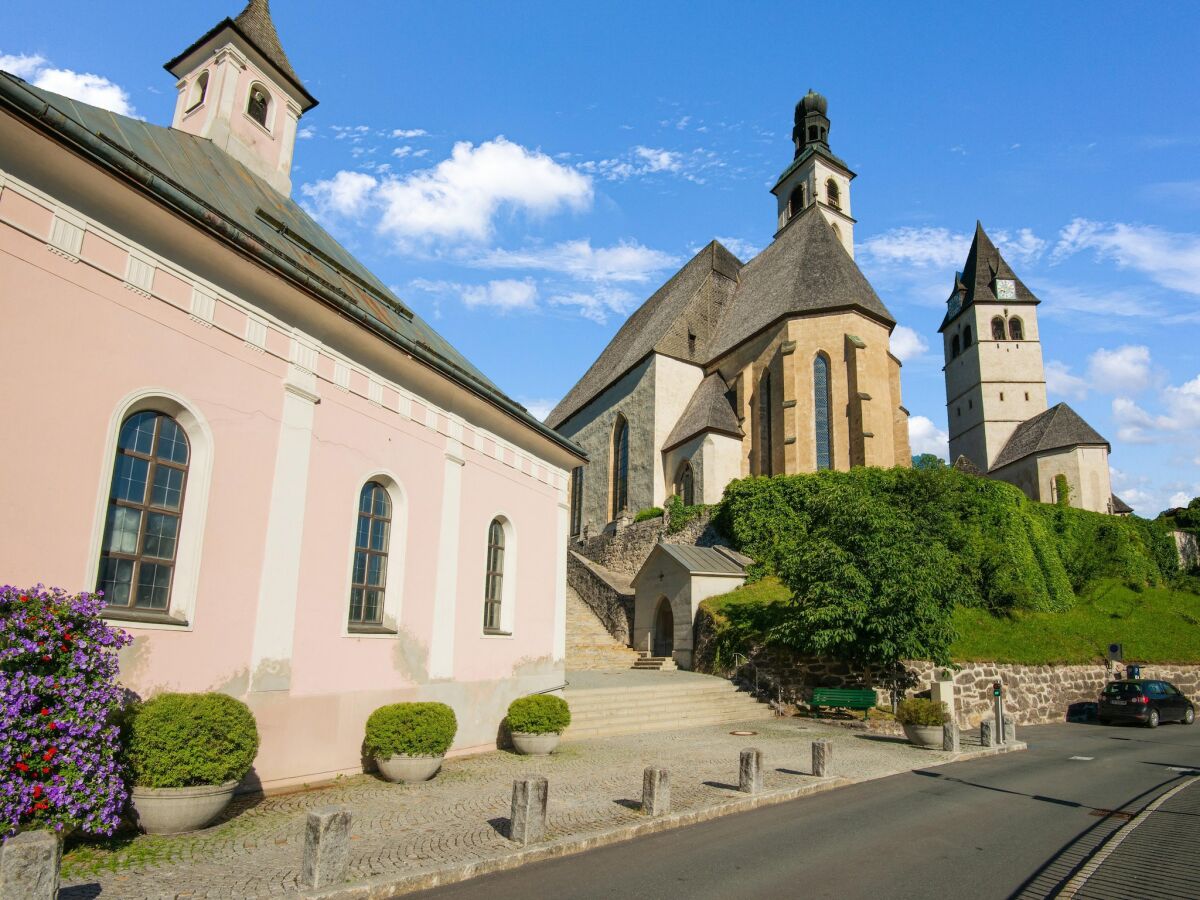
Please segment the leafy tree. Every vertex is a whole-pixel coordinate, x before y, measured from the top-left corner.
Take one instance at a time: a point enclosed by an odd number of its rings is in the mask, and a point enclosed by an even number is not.
[[[1195,497],[1186,506],[1166,510],[1159,514],[1158,519],[1177,529],[1200,532],[1200,497]]]
[[[929,453],[923,453],[912,457],[912,468],[918,470],[931,470],[935,469],[946,468],[946,462],[935,454]]]

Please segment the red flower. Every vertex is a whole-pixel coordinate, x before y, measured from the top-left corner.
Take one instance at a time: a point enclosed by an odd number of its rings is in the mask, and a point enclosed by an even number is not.
[[[57,723],[52,721],[48,725],[48,729],[52,731],[57,729],[58,727]]]
[[[26,763],[20,762],[15,763],[15,768],[22,772],[28,772],[30,767]]]
[[[24,603],[28,601],[28,599],[27,595],[21,594],[23,595],[19,595],[19,598],[20,602]]]
[[[49,712],[48,708],[44,707],[40,710],[40,715],[44,716],[48,716]]]
[[[43,655],[41,658],[42,661],[51,661],[52,657],[49,655]]]
[[[33,808],[36,810],[45,810],[48,808],[48,804],[44,801],[40,801],[42,802],[35,803]]]
[[[55,747],[51,746],[43,755],[43,760],[48,762],[51,761],[58,751]]]
[[[50,770],[50,768],[48,767],[43,767],[41,770],[42,775],[49,774]]]
[[[64,640],[68,642],[72,640],[72,635],[69,631],[64,634]]]
[[[34,799],[37,799],[41,797],[43,792],[43,789],[41,785],[35,785],[33,792]]]

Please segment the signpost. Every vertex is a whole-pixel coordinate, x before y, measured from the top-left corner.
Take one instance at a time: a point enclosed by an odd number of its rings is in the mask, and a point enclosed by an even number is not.
[[[995,708],[995,718],[997,733],[997,743],[1002,742],[1004,733],[1003,685],[1000,681],[993,682],[993,693]]]

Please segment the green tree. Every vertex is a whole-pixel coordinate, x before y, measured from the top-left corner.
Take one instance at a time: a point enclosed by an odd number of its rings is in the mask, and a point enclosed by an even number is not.
[[[912,468],[918,470],[932,470],[946,467],[946,462],[936,455],[931,453],[924,453],[912,457]]]

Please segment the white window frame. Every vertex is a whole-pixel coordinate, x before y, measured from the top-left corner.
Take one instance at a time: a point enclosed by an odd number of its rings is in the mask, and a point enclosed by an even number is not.
[[[213,466],[214,442],[210,426],[196,407],[182,396],[167,389],[155,388],[136,391],[123,398],[110,418],[99,472],[96,505],[87,563],[88,567],[81,582],[94,591],[97,581],[103,536],[109,503],[114,463],[121,424],[130,416],[141,411],[154,410],[170,415],[185,430],[190,446],[187,489],[181,517],[179,541],[169,604],[166,614],[177,621],[173,623],[135,620],[104,616],[105,620],[128,629],[190,631],[194,629],[197,607],[196,603]]]
[[[406,493],[398,477],[389,470],[376,469],[360,477],[351,499],[351,517],[347,523],[348,549],[343,589],[340,600],[341,637],[357,639],[395,639],[399,636],[403,602],[403,590],[407,543],[408,502]],[[392,505],[391,524],[387,553],[387,573],[384,586],[384,606],[380,626],[384,631],[376,633],[356,631],[351,628],[349,620],[349,609],[360,500],[362,489],[370,481],[381,485],[387,493]]]

